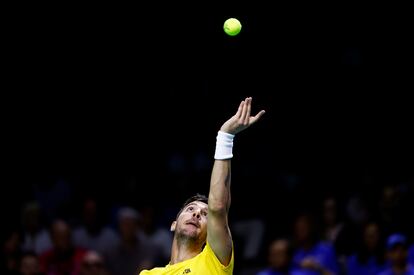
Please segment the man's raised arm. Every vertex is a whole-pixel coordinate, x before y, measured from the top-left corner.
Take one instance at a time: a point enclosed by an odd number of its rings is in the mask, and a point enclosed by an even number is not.
[[[231,175],[231,163],[233,143],[233,139],[236,134],[254,124],[265,112],[264,110],[260,111],[256,116],[250,116],[252,98],[250,97],[241,102],[235,115],[233,116],[223,124],[218,132],[215,155],[215,160],[212,171],[208,201],[208,213],[207,236],[207,240],[212,249],[217,257],[223,265],[228,265],[231,259],[232,251],[232,238],[228,223],[228,215],[231,199],[230,191]]]

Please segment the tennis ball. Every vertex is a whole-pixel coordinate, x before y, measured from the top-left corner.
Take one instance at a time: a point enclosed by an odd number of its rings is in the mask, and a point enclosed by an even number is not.
[[[242,26],[239,20],[235,18],[228,18],[224,23],[223,28],[226,34],[230,35],[231,36],[235,36],[240,33]]]

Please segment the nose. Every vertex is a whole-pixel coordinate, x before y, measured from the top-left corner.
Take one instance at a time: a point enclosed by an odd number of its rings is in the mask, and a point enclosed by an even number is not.
[[[200,210],[193,212],[193,217],[197,217],[195,218],[200,219],[201,216],[200,211]]]

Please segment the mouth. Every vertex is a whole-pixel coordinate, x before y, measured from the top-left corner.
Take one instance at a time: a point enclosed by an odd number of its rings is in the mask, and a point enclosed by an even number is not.
[[[200,226],[198,222],[191,220],[189,221],[187,221],[186,224],[189,224],[195,226],[197,228],[201,227]]]

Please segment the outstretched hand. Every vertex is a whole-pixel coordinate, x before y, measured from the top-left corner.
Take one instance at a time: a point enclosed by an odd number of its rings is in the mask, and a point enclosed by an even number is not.
[[[234,135],[247,128],[259,120],[266,111],[262,110],[254,116],[251,116],[251,106],[252,98],[248,97],[240,103],[237,113],[224,123],[220,129],[222,131]]]

